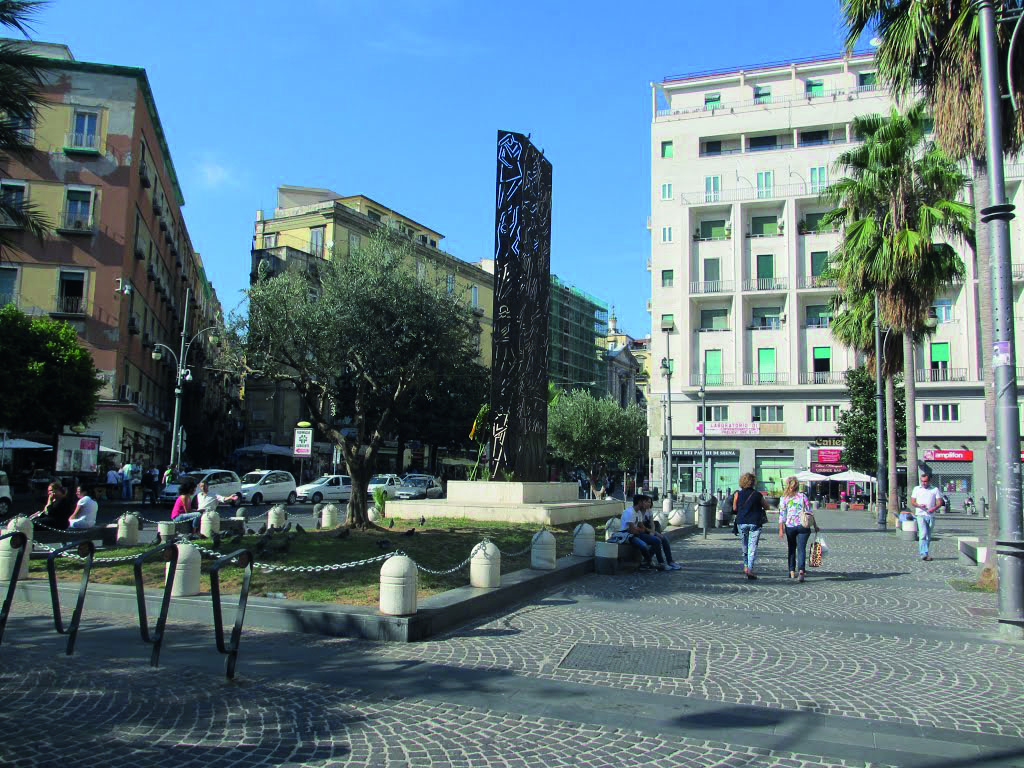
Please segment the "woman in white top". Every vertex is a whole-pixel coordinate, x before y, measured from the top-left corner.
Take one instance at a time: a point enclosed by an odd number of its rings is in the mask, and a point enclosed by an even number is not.
[[[76,490],[78,501],[74,511],[69,521],[68,529],[85,529],[93,527],[95,525],[98,508],[97,502],[91,498],[80,485]]]

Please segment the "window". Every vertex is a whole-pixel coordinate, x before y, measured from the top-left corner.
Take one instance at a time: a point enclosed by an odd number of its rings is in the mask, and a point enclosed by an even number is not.
[[[952,422],[959,421],[959,404],[955,403],[931,404],[926,403],[922,405],[923,421],[928,422]]]
[[[713,405],[703,406],[697,405],[697,419],[701,422],[723,422],[728,421],[728,405]]]
[[[948,342],[934,343],[930,345],[931,371],[948,370],[950,357],[950,346]]]
[[[322,226],[310,228],[310,239],[309,243],[310,253],[315,256],[322,258],[324,254],[325,227]]]
[[[932,306],[935,311],[936,320],[939,324],[952,322],[952,300],[946,299],[937,299]]]
[[[773,196],[773,171],[763,171],[757,173],[757,198],[768,198]]]
[[[720,258],[707,258],[703,260],[704,278],[705,283],[718,283],[721,279]],[[721,286],[716,285],[712,286],[704,286],[709,289],[719,290]]]
[[[828,305],[808,305],[806,308],[806,325],[810,328],[826,328],[830,326],[831,310]]]
[[[823,129],[819,130],[809,130],[800,132],[799,141],[800,146],[816,146],[828,143],[829,138],[829,134],[828,130]]]
[[[673,196],[673,188],[671,183],[663,183],[661,186],[661,200],[671,200]]]
[[[824,81],[821,79],[808,79],[805,83],[805,92],[808,98],[819,97],[824,96]]]
[[[661,314],[661,330],[671,330],[675,328],[674,319],[674,314]]]
[[[277,246],[278,234],[276,233],[271,233],[267,234],[264,234],[262,240],[262,246],[264,249],[269,248],[273,248]]]
[[[866,72],[858,73],[858,87],[865,88],[874,87],[877,83],[877,73],[873,71],[871,72]]]
[[[822,220],[825,216],[825,212],[815,212],[805,214],[804,223],[804,228],[806,232],[817,232],[822,230]]]
[[[728,309],[705,309],[701,310],[700,321],[700,330],[724,330],[728,329]]]
[[[725,220],[702,220],[700,223],[700,237],[703,240],[718,239],[726,239],[726,224]]]
[[[811,277],[821,277],[827,268],[828,260],[828,251],[815,251],[810,253],[811,267]]]
[[[716,156],[722,154],[722,144],[721,140],[710,140],[705,142],[703,155]]]
[[[661,234],[661,241],[664,243],[672,243],[672,227],[662,227]]]
[[[777,328],[781,327],[781,307],[754,307],[752,310],[752,325],[756,328]]]
[[[771,102],[771,86],[762,86],[756,85],[753,87],[754,103],[757,104],[765,104]]]
[[[23,207],[26,196],[26,187],[24,182],[4,180],[0,185],[0,198],[6,206],[19,210]],[[5,213],[0,214],[0,225],[13,226],[16,222]]]
[[[783,406],[779,405],[756,405],[751,407],[751,420],[754,422],[763,422],[774,423],[783,421]]]
[[[774,383],[776,380],[776,350],[773,348],[759,348],[757,351],[757,372],[756,377],[758,383]]]
[[[0,307],[14,302],[16,295],[17,273],[17,268],[11,267],[0,267]]]
[[[382,217],[380,213],[372,209],[368,209],[366,214],[369,219],[378,223],[382,221]]]
[[[770,236],[778,235],[778,220],[776,216],[753,216],[751,219],[751,236],[755,237]]]
[[[72,123],[72,130],[67,147],[81,149],[99,150],[98,136],[98,128],[99,116],[97,112],[75,110]]]
[[[774,254],[758,254],[756,257],[756,276],[759,284],[757,288],[762,289],[771,288],[770,284],[774,278]],[[761,284],[761,281],[769,281],[765,284]]]
[[[807,405],[807,422],[834,422],[838,420],[840,410],[838,405]]]
[[[813,357],[813,372],[816,374],[825,374],[831,371],[831,347],[813,347],[812,353]],[[818,383],[818,378],[816,375],[814,383]]]
[[[718,349],[706,349],[704,352],[704,363],[703,368],[704,380],[707,385],[719,385],[723,384],[722,369],[722,350]]]
[[[81,189],[68,189],[66,195],[65,214],[63,224],[65,229],[74,230],[90,230],[93,225],[93,191]]]
[[[32,142],[33,138],[33,124],[31,118],[18,118],[7,114],[6,120],[11,130],[15,132],[17,139],[24,143],[28,144]]]
[[[661,275],[661,283],[662,287],[673,287],[674,279],[674,270],[662,270]]]
[[[749,151],[764,151],[778,149],[778,137],[775,135],[768,136],[758,136],[749,138],[748,143],[748,147]]]
[[[721,106],[721,94],[718,92],[704,93],[704,100],[705,108],[715,109]]]
[[[58,293],[55,308],[57,312],[71,314],[83,314],[85,307],[85,273],[81,271],[74,271],[61,269],[59,274]]]
[[[810,177],[810,190],[811,194],[821,194],[826,188],[828,183],[825,166],[810,167],[809,179]]]
[[[349,233],[348,238],[349,252],[350,254],[359,250],[360,248],[360,236],[355,233]]]
[[[669,141],[662,141],[660,145],[660,154],[662,159],[669,159],[674,158],[673,143],[670,139]]]
[[[453,295],[455,291],[456,285],[456,279],[454,274],[448,274],[446,280],[446,287],[448,295]]]
[[[720,200],[721,190],[721,176],[707,176],[705,179],[705,202],[716,202]]]
[[[475,308],[479,306],[479,287],[474,284],[471,288],[471,307]]]

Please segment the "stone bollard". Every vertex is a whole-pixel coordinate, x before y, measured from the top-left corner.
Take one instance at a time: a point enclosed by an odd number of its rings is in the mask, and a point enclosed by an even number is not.
[[[685,525],[685,516],[682,510],[678,510],[674,509],[668,520],[669,525],[675,527],[680,527]]]
[[[372,506],[368,512],[368,518],[370,522],[377,522],[382,518],[376,506]]]
[[[618,532],[621,526],[621,522],[620,518],[614,517],[608,520],[605,525],[605,542],[609,539],[613,533]]]
[[[200,531],[201,535],[207,538],[212,538],[213,534],[220,532],[220,514],[215,510],[210,510],[202,514],[200,522]]]
[[[286,523],[287,514],[285,506],[278,504],[270,508],[267,513],[267,522],[266,524],[268,529],[273,528],[283,529]]]
[[[381,613],[386,615],[403,616],[415,614],[417,610],[417,588],[418,574],[416,564],[406,555],[395,555],[386,560],[380,571],[380,589],[379,608]]]
[[[593,557],[595,553],[596,539],[596,533],[594,527],[586,523],[580,523],[574,531],[573,548],[573,555],[579,557]]]
[[[475,546],[471,555],[470,570],[470,585],[479,588],[496,588],[500,586],[501,576],[501,555],[497,546],[489,541],[482,541]]]
[[[673,507],[671,498],[668,494],[663,498],[662,505],[662,512],[667,515],[671,513]]]
[[[11,533],[18,530],[27,537],[19,578],[28,578],[29,572],[30,555],[32,548],[34,525],[27,517],[20,515],[10,520],[3,533]],[[14,564],[19,550],[12,548],[10,539],[6,539],[0,543],[0,581],[10,581],[14,571]]]
[[[531,569],[540,570],[554,570],[556,566],[556,548],[554,536],[548,530],[542,530],[533,536],[531,552]]]
[[[915,519],[901,521],[900,532],[901,538],[911,541],[918,539],[917,530],[917,524]]]
[[[339,510],[337,506],[333,504],[325,504],[320,512],[320,529],[330,529],[339,526]]]
[[[173,541],[176,535],[176,521],[162,521],[157,524],[161,542],[166,543]]]
[[[184,542],[177,544],[178,556],[172,589],[172,597],[191,596],[198,595],[200,591],[201,556],[198,550],[190,544]],[[165,568],[165,582],[170,570],[171,563],[166,563]]]
[[[118,520],[117,539],[117,543],[122,546],[134,546],[138,544],[139,540],[139,519],[135,514],[129,513],[124,513]]]
[[[654,516],[654,521],[660,525],[660,530],[664,531],[668,526],[670,514],[666,514],[663,509]]]

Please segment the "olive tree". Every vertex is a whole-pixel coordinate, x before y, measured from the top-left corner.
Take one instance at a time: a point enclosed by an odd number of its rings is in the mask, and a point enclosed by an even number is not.
[[[383,439],[420,420],[414,410],[459,398],[461,388],[477,381],[482,372],[476,362],[475,321],[467,302],[438,282],[418,279],[411,268],[416,261],[408,241],[382,229],[347,258],[316,261],[311,268],[293,268],[273,277],[261,271],[248,291],[248,311],[234,317],[226,348],[233,366],[251,377],[293,385],[317,429],[338,447],[353,483],[349,504],[349,525],[361,527],[368,525],[367,490]]]

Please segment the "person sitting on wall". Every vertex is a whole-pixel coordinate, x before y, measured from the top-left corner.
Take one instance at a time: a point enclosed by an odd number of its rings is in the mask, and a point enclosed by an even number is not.
[[[76,488],[78,501],[73,513],[68,523],[68,529],[86,529],[95,527],[98,508],[97,502],[90,497],[87,492],[81,485]]]
[[[47,503],[41,511],[29,516],[32,520],[48,527],[63,530],[68,527],[69,520],[75,509],[74,503],[60,482],[54,481],[49,484],[48,489]]]

